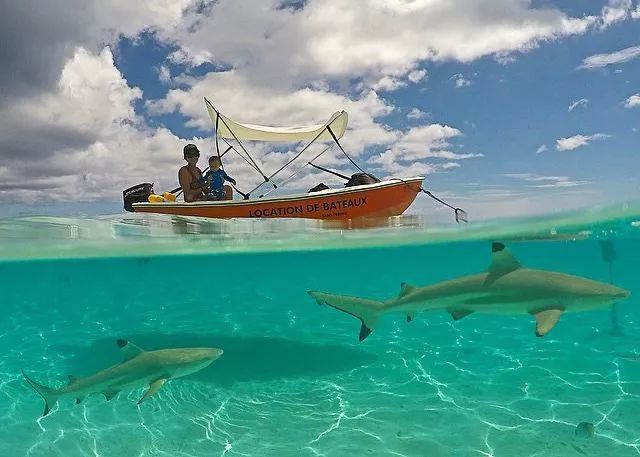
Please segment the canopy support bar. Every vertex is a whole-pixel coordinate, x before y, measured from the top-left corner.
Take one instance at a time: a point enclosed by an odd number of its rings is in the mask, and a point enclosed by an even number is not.
[[[311,165],[317,168],[321,168],[313,163],[311,163],[322,155],[332,147],[332,145],[329,145],[306,164],[302,167],[293,173],[287,178],[280,183],[281,186],[290,181],[302,171],[307,165]],[[258,198],[262,198],[270,194],[274,189],[272,189],[267,192],[259,196]]]
[[[219,113],[211,103],[208,99],[205,98],[205,102],[210,105],[213,110],[217,113],[216,120],[218,119],[222,120],[222,122],[231,133],[251,162],[256,170],[261,174],[265,181],[265,182],[269,180],[258,166],[240,141],[235,134],[229,127],[223,117],[221,117]],[[218,136],[218,131],[216,127],[216,139]]]
[[[267,180],[269,180],[274,177],[293,162],[311,146],[324,132],[324,131],[330,127],[327,125],[315,136],[309,144],[308,144],[301,150],[291,159],[286,163],[279,169],[271,175],[269,177]],[[263,183],[261,183],[248,194],[252,193],[262,186]]]
[[[366,172],[355,163],[342,147],[334,133],[330,127],[331,126],[327,126],[327,128],[330,134],[340,149],[353,165],[359,170],[363,173],[368,174],[367,172]]]

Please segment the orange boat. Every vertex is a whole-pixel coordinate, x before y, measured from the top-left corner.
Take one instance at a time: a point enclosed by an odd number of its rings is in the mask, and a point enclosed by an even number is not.
[[[449,205],[422,188],[423,177],[394,178],[381,181],[371,174],[366,172],[355,163],[339,143],[347,128],[348,118],[346,111],[337,111],[323,124],[308,126],[278,127],[241,123],[233,120],[217,111],[205,97],[205,105],[215,126],[215,142],[217,155],[220,159],[232,149],[263,178],[263,182],[247,193],[242,192],[232,183],[233,187],[243,200],[176,202],[181,187],[160,195],[153,194],[153,183],[143,183],[123,191],[124,206],[127,211],[213,218],[304,218],[330,220],[342,220],[367,217],[387,217],[401,215],[413,202],[419,192],[423,192],[454,210],[457,221],[466,221],[464,211]],[[327,147],[304,164],[347,180],[345,187],[330,189],[322,183],[305,194],[292,195],[264,198],[298,174],[300,170],[277,184],[273,179],[291,164],[301,158],[315,142],[330,142],[336,145],[345,156],[361,173],[347,176],[312,163],[332,146]],[[240,140],[271,142],[308,142],[290,160],[274,173],[267,175],[252,158]],[[257,197],[252,196],[266,184],[273,187]],[[227,149],[220,153],[219,138],[228,145]],[[226,140],[235,140],[240,148],[233,146]]]
[[[411,205],[420,191],[423,177],[415,177],[406,179],[392,179],[375,183],[338,189],[329,189],[307,194],[294,195],[277,198],[221,201],[177,202],[168,201],[156,203],[141,202],[133,204],[133,211],[188,216],[194,216],[214,218],[303,218],[332,220],[349,219],[368,216],[375,217],[386,217],[400,215]]]

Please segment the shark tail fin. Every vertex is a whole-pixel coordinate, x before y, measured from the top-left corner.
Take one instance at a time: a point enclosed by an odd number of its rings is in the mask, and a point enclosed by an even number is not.
[[[22,375],[28,383],[45,401],[45,405],[42,417],[46,416],[50,411],[57,401],[58,397],[56,389],[51,388],[40,384],[30,378],[22,370]]]
[[[381,314],[384,310],[384,303],[380,301],[366,299],[355,297],[341,295],[337,295],[314,291],[307,292],[321,305],[325,304],[358,318],[361,322],[361,327],[359,335],[359,341],[363,341],[373,330],[378,321]]]

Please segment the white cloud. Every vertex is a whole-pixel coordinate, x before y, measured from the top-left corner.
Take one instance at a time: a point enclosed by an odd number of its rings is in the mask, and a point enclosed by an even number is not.
[[[640,107],[640,93],[630,96],[625,102],[625,107],[628,108]]]
[[[372,89],[376,91],[386,91],[388,92],[396,90],[403,87],[406,87],[407,83],[397,78],[389,76],[385,76],[371,86]]]
[[[536,154],[539,154],[544,152],[548,150],[548,147],[544,144],[543,144],[536,150]]]
[[[529,3],[518,0],[499,0],[489,9],[472,0],[463,0],[454,3],[442,0],[409,3],[372,0],[362,2],[356,9],[350,0],[308,1],[301,12],[276,8],[276,0],[255,1],[249,9],[240,2],[224,0],[211,5],[205,17],[195,12],[188,13],[180,28],[159,29],[158,35],[179,46],[176,56],[183,62],[193,59],[195,63],[206,61],[224,62],[271,86],[279,84],[294,84],[313,79],[349,77],[370,78],[376,82],[385,76],[399,78],[412,73],[420,62],[453,60],[468,62],[486,56],[527,51],[546,41],[583,33],[596,23],[596,17],[571,18],[555,8],[530,8]],[[237,24],[243,24],[242,33],[237,33]]]
[[[603,7],[601,17],[602,22],[601,27],[605,28],[615,23],[628,19],[632,14],[633,5],[631,0],[610,0],[608,4]]]
[[[587,103],[588,105],[589,100],[585,98],[582,98],[582,99],[572,102],[569,107],[568,110],[570,112],[577,108],[581,106],[586,107]]]
[[[569,210],[581,207],[592,209],[596,205],[609,204],[608,200],[599,188],[585,185],[573,188],[554,187],[550,188],[532,188],[527,187],[514,190],[512,185],[499,187],[483,185],[469,191],[441,192],[438,196],[446,201],[451,201],[465,210],[472,221],[505,217],[528,216],[535,214],[545,214],[556,213],[561,214]],[[450,214],[445,214],[442,222],[450,222]],[[414,205],[427,204],[419,200]],[[430,208],[431,213],[438,208]]]
[[[140,90],[129,86],[114,66],[109,52],[102,50],[102,43],[114,43],[121,35],[136,39],[143,30],[176,48],[170,60],[188,65],[212,62],[233,70],[196,77],[171,74],[167,67],[158,68],[160,81],[179,83],[179,89],[170,90],[166,97],[146,104],[155,113],[178,112],[187,118],[188,126],[211,131],[201,97],[210,96],[223,112],[241,121],[290,125],[321,122],[336,109],[346,109],[350,116],[350,129],[342,143],[355,157],[369,147],[387,151],[385,171],[420,173],[456,168],[460,159],[482,156],[451,151],[446,140],[462,133],[453,127],[435,124],[401,132],[384,125],[384,117],[396,108],[370,89],[391,90],[426,79],[422,63],[452,61],[467,63],[486,56],[509,60],[546,42],[583,33],[598,25],[598,17],[571,17],[554,7],[532,7],[531,2],[519,0],[495,0],[490,8],[473,0],[434,0],[407,2],[370,0],[356,6],[349,0],[308,0],[302,10],[277,8],[279,0],[255,0],[248,9],[242,1],[222,0],[216,2],[189,0],[116,0],[103,4],[93,0],[70,0],[61,5],[43,4],[27,23],[34,33],[18,38],[17,44],[33,41],[31,49],[45,51],[24,53],[14,43],[3,48],[16,49],[14,61],[28,66],[5,74],[47,75],[53,83],[40,85],[41,91],[34,95],[29,81],[27,96],[0,108],[0,145],[39,141],[32,150],[47,151],[40,164],[49,167],[49,177],[44,179],[33,161],[16,164],[12,156],[0,157],[0,170],[10,169],[15,179],[0,186],[16,198],[31,198],[35,195],[66,199],[113,198],[123,186],[148,178],[150,162],[158,182],[174,185],[184,141],[165,129],[149,128],[132,108],[142,96]],[[266,165],[280,164],[293,154],[288,150],[270,154],[259,148]],[[11,2],[9,18],[20,18],[31,11],[20,2]],[[325,160],[341,165],[345,162],[338,154],[328,154]],[[195,139],[204,150],[211,150],[211,140]],[[434,164],[423,162],[429,158],[446,162]],[[22,185],[33,177],[36,182],[30,187]],[[56,29],[53,37],[44,33]]]
[[[494,57],[495,60],[500,64],[505,66],[509,64],[513,63],[517,60],[515,56],[511,54],[507,53],[497,53]]]
[[[404,168],[411,169],[422,167],[422,173],[430,173],[440,169],[447,169],[456,168],[455,161],[471,158],[483,157],[483,154],[473,153],[459,153],[451,151],[448,140],[462,134],[459,130],[446,125],[436,124],[430,124],[414,127],[399,136],[395,142],[385,151],[370,158],[369,163],[380,165],[386,171],[391,173],[396,172]],[[423,163],[424,159],[441,159],[449,161],[445,164],[437,163]]]
[[[408,79],[413,83],[416,83],[424,79],[427,75],[427,71],[423,69],[421,70],[415,70],[411,71],[408,75]]]
[[[236,69],[223,72],[212,72],[201,78],[189,80],[189,89],[170,89],[165,99],[147,103],[151,113],[172,112],[178,110],[190,119],[188,126],[208,130],[213,126],[204,107],[203,97],[208,97],[221,112],[238,121],[268,125],[303,125],[325,122],[333,112],[343,109],[347,111],[349,116],[349,130],[341,142],[350,150],[357,154],[370,145],[388,144],[394,141],[397,136],[393,131],[376,122],[376,118],[389,114],[394,108],[372,91],[364,93],[353,99],[321,88],[306,88],[292,91],[255,85]]]
[[[81,138],[82,142],[76,145],[71,143],[56,151],[32,151],[39,156],[33,161],[10,157],[2,159],[12,170],[12,177],[4,179],[0,191],[9,200],[34,201],[45,195],[47,200],[67,200],[120,199],[122,189],[149,179],[149,172],[162,179],[155,181],[166,189],[175,185],[177,166],[181,157],[180,151],[184,142],[165,129],[148,129],[135,114],[132,104],[143,95],[139,89],[130,87],[116,68],[109,48],[105,48],[98,55],[79,47],[63,69],[56,91],[38,100],[30,100],[9,111],[0,112],[3,128],[19,129],[23,119],[29,119],[35,128]]]
[[[455,87],[458,88],[470,86],[472,83],[470,80],[466,79],[463,75],[459,73],[452,76],[450,79],[455,81]]]
[[[158,70],[158,77],[160,82],[164,84],[168,84],[171,83],[171,73],[169,69],[166,65],[162,65]]]
[[[426,118],[428,115],[428,113],[426,113],[414,107],[407,115],[407,118],[411,120],[418,120]]]
[[[636,10],[631,13],[631,17],[634,19],[636,19],[640,18],[640,4],[639,4],[636,9]]]
[[[588,136],[580,135],[576,135],[569,137],[556,140],[556,150],[561,151],[573,150],[580,147],[588,145],[591,141],[596,140],[608,139],[612,135],[598,133],[593,135]]]
[[[633,46],[608,54],[599,54],[590,56],[584,59],[582,65],[577,68],[592,69],[606,67],[606,66],[624,63],[633,59],[640,57],[640,46]]]
[[[530,187],[537,188],[564,188],[581,186],[589,184],[591,183],[588,181],[574,181],[565,176],[541,176],[529,173],[514,173],[510,174],[505,174],[504,176],[511,178],[525,181],[531,183]]]

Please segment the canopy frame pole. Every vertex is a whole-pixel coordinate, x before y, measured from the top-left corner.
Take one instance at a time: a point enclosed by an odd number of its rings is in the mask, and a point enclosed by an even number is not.
[[[321,136],[328,127],[327,125],[313,138],[309,144],[308,144],[299,152],[279,169],[275,172],[269,176],[268,180],[274,177],[278,174],[285,168],[298,158],[302,154]],[[254,192],[265,183],[261,183],[248,194],[250,194]]]
[[[286,179],[280,182],[280,186],[282,186],[288,182],[294,177],[298,175],[307,165],[310,165],[317,168],[321,168],[316,165],[311,163],[318,158],[330,149],[333,145],[329,145],[322,151],[313,158],[302,167],[298,170],[293,173]],[[271,193],[276,189],[271,189],[257,198],[263,198]]]
[[[218,131],[220,114],[216,111],[215,133],[215,141],[216,151],[219,158],[221,160],[220,152],[219,150],[218,135]]]
[[[339,142],[336,136],[332,130],[330,126],[327,126],[327,129],[330,134],[335,142],[343,153],[354,166],[363,173],[369,175],[369,173],[365,172],[362,168],[357,165],[354,160],[353,161],[349,155],[348,155]]]
[[[205,102],[210,105],[212,109],[216,112],[217,116],[217,120],[219,118],[229,131],[240,146],[251,162],[256,170],[260,173],[265,180],[265,182],[269,180],[255,162],[244,146],[237,137],[220,114],[217,109],[213,106],[209,100],[205,96]],[[218,135],[217,128],[216,131],[216,139]]]
[[[237,155],[241,158],[252,168],[258,172],[260,172],[254,165],[232,145],[223,137],[221,137],[224,142],[229,146],[227,149],[228,150],[232,149]]]

